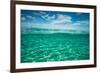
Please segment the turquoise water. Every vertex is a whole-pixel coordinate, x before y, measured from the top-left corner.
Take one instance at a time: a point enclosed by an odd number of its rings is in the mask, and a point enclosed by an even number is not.
[[[51,62],[56,61],[67,61],[71,60],[69,61],[78,60],[85,60],[89,59],[89,34],[74,34],[62,33],[46,34],[34,34],[32,33],[28,34],[22,33],[21,36],[21,61],[22,63],[37,62],[48,62],[53,61]]]

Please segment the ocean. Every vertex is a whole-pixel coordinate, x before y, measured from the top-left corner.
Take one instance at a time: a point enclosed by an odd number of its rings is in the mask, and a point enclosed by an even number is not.
[[[81,60],[88,60],[90,58],[89,55],[90,54],[89,51],[89,34],[77,34],[61,33],[55,33],[47,34],[29,33],[21,33],[21,63],[25,63],[38,62],[49,62],[62,61],[66,61]]]

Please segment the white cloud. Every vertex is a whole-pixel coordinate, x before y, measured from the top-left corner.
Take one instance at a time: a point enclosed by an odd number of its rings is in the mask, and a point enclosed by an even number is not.
[[[89,26],[86,27],[85,25],[85,28],[83,24],[81,24],[81,22],[84,23],[88,22],[86,21],[78,21],[76,23],[72,23],[68,25],[63,25],[59,24],[61,25],[51,24],[35,24],[29,23],[29,25],[27,25],[27,28],[35,28],[48,29],[53,29],[59,31],[67,31],[65,32],[70,31],[72,31],[70,30],[77,32],[77,33],[81,33],[82,31],[89,32]],[[25,25],[24,29],[26,27]],[[79,22],[80,22],[80,23],[79,23]]]
[[[41,11],[38,13],[42,15],[43,14],[48,14],[46,12],[42,11]]]
[[[47,15],[41,15],[42,18],[46,20],[48,19],[49,15],[50,14],[45,14]]]
[[[79,21],[77,22],[83,24],[88,25],[89,23],[89,21]]]
[[[79,12],[76,12],[77,15],[81,15],[83,13]]]
[[[55,21],[56,15],[52,15],[52,16],[48,14],[44,14],[46,15],[41,15],[42,18],[47,21],[52,23],[53,21],[54,19]]]
[[[88,20],[84,21],[78,21],[72,24],[74,25],[78,25],[79,27],[79,25],[84,26],[89,26],[89,21]]]
[[[47,13],[43,11],[39,11],[37,12],[33,12],[33,15],[37,15],[40,16],[48,14]]]
[[[28,28],[38,28],[49,29],[53,29],[66,30],[72,30],[81,31],[85,30],[88,31],[89,27],[89,21],[88,20],[84,21],[80,21],[72,22],[72,17],[67,15],[61,14],[55,14],[51,15],[45,12],[39,11],[41,12],[39,12],[35,14],[42,16],[40,17],[49,22],[49,24],[34,24],[30,23],[28,26],[27,24]],[[33,16],[25,16],[30,19],[35,19],[35,17]],[[25,20],[27,18],[23,17],[22,16],[22,20]],[[88,27],[83,27],[86,26]]]
[[[62,24],[62,23],[64,24],[67,23],[65,24],[70,23],[72,22],[72,19],[71,21],[72,17],[67,15],[57,14],[51,16],[48,14],[40,16],[47,21],[51,23],[49,24]]]
[[[66,20],[70,21],[71,20],[71,16],[59,14],[57,14],[58,18],[58,20],[66,19]]]
[[[35,17],[29,15],[25,16],[30,19],[35,19]]]
[[[71,18],[72,20],[72,17],[67,15],[60,14],[56,14],[50,15],[50,14],[46,12],[41,11],[37,13],[34,12],[35,15],[38,15],[45,20],[49,22],[51,23],[49,24],[58,24],[65,23],[63,24],[67,23],[71,23],[72,22]]]
[[[54,15],[47,17],[47,20],[50,21],[55,20],[55,15]]]
[[[61,25],[53,24],[54,23],[47,25],[49,24],[34,24],[30,27],[35,28],[40,28],[49,29],[53,29],[66,30],[71,30],[84,31],[88,31],[89,29],[88,21],[78,21],[75,23],[71,23],[67,25],[65,25],[59,24]],[[84,24],[83,25],[83,23],[84,23]],[[85,26],[85,27],[84,28],[84,26]]]
[[[52,29],[65,30],[71,30],[72,28],[72,26],[70,25],[54,25],[42,24],[33,24],[32,26],[31,24],[29,28],[39,28],[48,29]]]
[[[27,19],[25,17],[21,17],[21,20],[24,21]]]
[[[78,23],[74,23],[73,25],[80,26],[82,24]]]
[[[57,16],[56,20],[54,20],[53,19],[52,24],[64,24],[71,23],[72,22],[71,18],[72,20],[71,16],[59,14],[57,14]]]

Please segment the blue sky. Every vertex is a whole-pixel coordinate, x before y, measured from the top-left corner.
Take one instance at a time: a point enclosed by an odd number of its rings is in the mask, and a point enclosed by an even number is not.
[[[71,30],[80,31],[78,32],[84,31],[89,32],[89,22],[90,18],[89,17],[89,13],[72,12],[65,12],[51,11],[44,11],[30,10],[21,10],[21,24],[22,28],[34,28],[49,29],[50,29],[67,30],[65,31],[69,30],[67,31]]]

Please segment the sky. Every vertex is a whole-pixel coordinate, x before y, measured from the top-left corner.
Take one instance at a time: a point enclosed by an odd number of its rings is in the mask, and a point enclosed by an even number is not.
[[[40,11],[34,10],[21,10],[21,27],[22,29],[29,28],[34,28],[49,29],[56,30],[54,29],[61,30],[71,31],[71,30],[80,32],[82,31],[89,32],[89,22],[90,18],[89,17],[89,13],[75,12],[66,12],[52,11],[44,11],[38,10]]]

